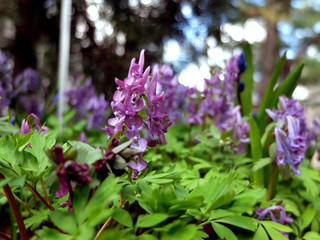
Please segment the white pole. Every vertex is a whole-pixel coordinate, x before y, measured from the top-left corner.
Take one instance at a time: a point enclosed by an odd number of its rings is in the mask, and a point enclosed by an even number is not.
[[[59,98],[58,105],[59,132],[61,133],[63,128],[63,119],[64,103],[65,105],[64,98],[64,94],[66,82],[68,78],[69,63],[70,45],[70,34],[71,10],[72,0],[62,0],[61,4],[60,23],[60,28],[59,51],[58,75],[58,87],[59,89],[58,94]]]

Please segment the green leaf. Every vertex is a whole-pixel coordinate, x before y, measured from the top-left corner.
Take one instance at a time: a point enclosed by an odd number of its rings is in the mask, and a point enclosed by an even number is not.
[[[34,215],[24,220],[24,223],[27,228],[31,228],[32,231],[42,224],[42,222],[47,221],[49,215],[51,211],[48,209],[44,209],[40,211],[35,210],[31,210],[31,211],[33,214]]]
[[[174,180],[170,178],[166,178],[168,177],[172,174],[170,173],[161,173],[153,175],[149,174],[142,179],[148,182],[155,183],[161,184],[168,183],[169,183],[173,181]]]
[[[287,240],[287,238],[281,233],[279,231],[285,232],[289,232],[293,230],[290,227],[286,226],[270,221],[260,221],[260,222],[264,227],[266,230],[268,234],[272,239],[283,240]]]
[[[216,222],[225,223],[232,225],[251,231],[255,231],[257,228],[258,221],[256,219],[248,217],[235,215],[233,216],[229,216],[219,219],[215,220]]]
[[[118,182],[118,179],[113,175],[109,175],[100,185],[95,192],[88,203],[83,213],[84,215],[83,219],[90,217],[95,214],[97,210],[104,208],[108,205],[110,201],[117,199],[118,196],[121,188],[121,186]]]
[[[20,152],[16,152],[16,146],[15,141],[14,141],[12,136],[4,136],[0,138],[0,162],[3,161],[4,161],[11,164],[14,168],[14,166],[22,163],[23,161],[23,157],[21,153]]]
[[[82,186],[77,186],[73,194],[72,204],[73,206],[74,212],[76,219],[79,224],[83,222],[83,212],[85,208],[85,204],[87,203],[90,191],[89,184],[85,184]]]
[[[256,171],[268,165],[272,162],[272,159],[268,157],[269,158],[262,158],[256,162],[255,162],[253,167],[252,170],[253,171],[255,172]]]
[[[155,214],[139,215],[137,221],[135,228],[145,228],[152,227],[164,221],[169,217],[168,214],[162,213],[153,213]]]
[[[68,142],[73,148],[77,150],[77,156],[76,161],[81,164],[82,164],[86,163],[90,165],[91,164],[98,160],[103,158],[103,155],[101,150],[93,147],[86,143],[78,141],[68,141]]]
[[[5,116],[7,117],[2,117],[0,120],[0,136],[4,136],[9,135],[18,131],[19,131],[19,128],[13,125],[8,121],[9,119],[9,117]]]
[[[263,226],[269,226],[274,228],[280,231],[285,232],[292,232],[292,229],[288,226],[280,224],[276,222],[270,221],[260,221],[261,224],[263,224]]]
[[[307,206],[305,210],[301,216],[302,221],[301,230],[302,231],[308,226],[309,226],[313,219],[314,219],[316,212],[316,210],[314,206],[310,204],[310,205]]]
[[[286,212],[292,212],[294,215],[299,216],[300,216],[300,213],[297,205],[294,201],[286,199],[285,202],[285,206],[284,208]]]
[[[26,175],[22,175],[24,176],[18,176],[9,180],[11,181],[9,183],[11,187],[15,186],[20,187],[24,186],[26,178]]]
[[[73,234],[77,227],[76,222],[75,216],[73,212],[69,212],[63,211],[56,209],[56,210],[50,213],[50,218],[51,220],[55,225],[56,226],[65,232],[70,233],[68,234]]]
[[[257,124],[256,123],[256,122],[252,116],[249,116],[250,133],[249,133],[251,141],[250,140],[251,152],[252,159],[254,164],[260,159],[262,158],[262,149],[260,136]],[[262,169],[255,171],[253,173],[254,182],[259,186],[263,187],[264,185],[264,173]]]
[[[269,240],[269,239],[268,235],[263,227],[259,224],[259,226],[254,236],[253,240]]]
[[[221,133],[219,129],[214,125],[211,125],[209,129],[211,134],[212,134],[212,137],[218,139],[222,138],[221,137]]]
[[[157,240],[159,239],[155,236],[148,234],[143,234],[138,236],[137,240]]]
[[[112,215],[111,215],[113,218],[114,219],[121,224],[130,228],[134,227],[133,226],[133,222],[131,217],[129,213],[123,209],[119,208],[115,208],[113,211]]]
[[[320,240],[320,234],[316,232],[310,231],[311,232],[307,232],[303,237],[303,239],[308,240]]]
[[[252,102],[253,82],[254,84],[253,78],[253,74],[254,70],[253,65],[253,59],[251,47],[249,43],[246,43],[244,47],[243,46],[243,50],[245,54],[245,58],[247,65],[246,69],[241,78],[245,85],[245,87],[243,91],[240,95],[241,101],[242,109],[241,109],[244,116],[249,116],[252,110]]]
[[[73,237],[67,234],[62,233],[55,229],[51,229],[45,226],[41,229],[36,231],[36,234],[41,238],[39,239],[52,240],[59,240],[57,239],[69,240],[73,239]]]
[[[266,115],[265,109],[269,108],[268,107],[268,105],[273,97],[273,90],[282,71],[282,69],[286,60],[286,51],[277,63],[273,72],[269,80],[266,90],[263,95],[257,115],[257,119],[262,119],[263,115]]]
[[[230,229],[223,225],[215,222],[211,222],[211,224],[214,230],[221,239],[232,240],[237,240],[237,238],[233,232]]]
[[[201,240],[209,236],[199,230],[199,226],[194,225],[196,224],[191,224],[185,225],[185,223],[181,222],[178,224],[171,225],[171,228],[167,231],[163,232],[161,236],[161,240],[182,240],[180,239],[187,240]]]

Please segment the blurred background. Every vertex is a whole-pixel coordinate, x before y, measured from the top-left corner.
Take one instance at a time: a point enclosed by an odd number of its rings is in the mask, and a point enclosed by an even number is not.
[[[239,54],[245,41],[252,44],[255,68],[254,79],[256,83],[256,92],[254,103],[258,104],[268,80],[279,57],[286,51],[288,60],[283,73],[284,77],[295,64],[301,61],[305,62],[301,83],[295,92],[294,97],[302,101],[313,109],[320,104],[319,72],[320,66],[320,0],[152,0],[77,0],[72,2],[71,20],[70,79],[82,73],[92,77],[92,81],[99,93],[104,93],[107,100],[111,100],[115,88],[114,77],[126,78],[130,60],[134,57],[138,58],[141,49],[146,49],[146,65],[157,63],[169,63],[178,74],[180,83],[190,86],[196,85],[200,90],[203,85],[203,78],[209,78],[215,68],[224,66],[225,61],[233,54]],[[0,49],[14,61],[13,74],[18,74],[28,67],[36,69],[41,77],[41,82],[48,93],[57,91],[57,76],[61,0],[0,0]],[[306,110],[313,114],[314,110]]]

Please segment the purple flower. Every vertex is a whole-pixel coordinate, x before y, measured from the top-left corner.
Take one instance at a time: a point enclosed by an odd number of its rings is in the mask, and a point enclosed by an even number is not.
[[[67,103],[73,108],[77,110],[77,114],[75,115],[75,119],[80,120],[88,117],[87,129],[89,130],[93,128],[99,129],[105,124],[105,120],[106,110],[108,106],[108,102],[105,99],[104,94],[97,95],[94,85],[92,83],[90,78],[87,78],[81,86],[72,88],[64,93],[67,97]],[[78,78],[75,82],[81,83]]]
[[[22,93],[35,93],[39,86],[40,82],[40,78],[38,72],[31,68],[27,68],[23,70],[23,72],[16,76],[14,80],[15,95]]]
[[[111,105],[114,115],[114,117],[109,119],[108,123],[111,127],[106,126],[103,130],[111,136],[120,130],[125,130],[125,134],[128,139],[139,138],[143,135],[148,137],[148,139],[156,140],[156,138],[160,138],[161,142],[165,145],[165,139],[164,134],[171,123],[169,121],[168,114],[162,112],[161,105],[165,98],[165,94],[163,91],[159,93],[157,92],[158,86],[158,73],[154,72],[152,77],[149,76],[150,70],[150,66],[143,72],[144,58],[144,50],[142,50],[140,56],[138,64],[135,59],[132,60],[130,66],[128,76],[122,81],[116,78],[115,80],[118,87],[113,97]],[[147,141],[153,144],[157,142],[154,141]],[[169,70],[167,70],[167,74],[171,74]]]
[[[5,55],[1,50],[0,53],[0,102],[1,114],[5,114],[6,110],[6,108],[10,105],[12,97],[13,86],[12,85],[12,80],[13,64],[12,60]]]
[[[78,137],[78,141],[79,141],[89,144],[88,140],[87,139],[86,134],[82,131],[80,134],[79,139]]]
[[[189,107],[188,111],[189,113],[188,117],[186,117],[186,121],[190,124],[201,124],[203,121],[203,111],[198,111],[201,113],[197,113],[195,110],[194,101],[193,102],[192,97],[189,97]],[[205,108],[204,105],[201,105],[201,109]],[[204,101],[203,101],[202,103],[207,103]]]
[[[47,133],[48,127],[44,126],[41,126],[40,120],[38,116],[32,113],[33,114],[28,115],[27,120],[23,119],[22,121],[21,128],[21,134],[25,134],[29,133],[34,127],[37,131],[40,131],[40,135],[42,133]]]
[[[301,162],[304,157],[306,149],[306,137],[300,135],[300,128],[299,121],[291,116],[287,116],[287,132],[283,130],[284,126],[280,127],[275,127],[275,133],[277,148],[277,155],[276,159],[277,161],[277,165],[286,165],[287,163],[292,166],[292,172],[296,175],[301,174],[298,168]]]
[[[76,183],[81,186],[87,182],[91,182],[93,180],[88,176],[89,172],[89,168],[88,164],[80,164],[73,160],[65,159],[62,147],[56,146],[51,149],[51,152],[55,154],[55,161],[57,165],[55,168],[58,179],[60,184],[60,188],[56,192],[56,196],[59,198],[66,195],[68,192],[72,193],[74,189],[72,187],[72,183]]]
[[[270,109],[266,109],[266,111],[271,118],[275,122],[281,121],[285,122],[287,116],[292,116],[298,119],[300,127],[300,134],[305,134],[308,132],[305,118],[304,109],[299,103],[297,100],[293,99],[289,99],[283,96],[279,96],[279,109],[271,111]]]
[[[136,161],[130,161],[128,164],[128,166],[134,170],[133,175],[132,173],[132,178],[135,179],[138,177],[139,172],[144,170],[147,166],[147,162],[141,159],[140,159]]]
[[[318,117],[314,119],[311,123],[310,129],[308,133],[308,140],[309,142],[314,141],[320,141],[320,118]]]
[[[269,216],[272,221],[283,225],[286,223],[290,223],[293,222],[293,219],[289,218],[286,213],[283,207],[279,205],[274,205],[276,206],[271,206],[265,209],[261,209],[259,206],[255,213],[258,215],[257,219],[261,221],[265,219],[265,218]],[[282,234],[288,238],[288,234],[280,231]]]
[[[276,122],[282,122],[282,125],[275,127],[275,135],[277,147],[277,158],[276,156],[277,165],[284,165],[288,164],[292,166],[292,172],[296,175],[301,174],[298,168],[301,162],[305,155],[307,142],[307,135],[309,131],[306,126],[305,116],[303,111],[303,107],[294,99],[289,99],[285,97],[279,97],[279,109],[272,111],[266,108],[266,111],[271,118]]]

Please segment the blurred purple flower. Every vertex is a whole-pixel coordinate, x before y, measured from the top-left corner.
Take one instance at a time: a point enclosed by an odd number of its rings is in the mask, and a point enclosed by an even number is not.
[[[13,88],[12,83],[13,64],[12,60],[5,55],[1,50],[0,53],[0,107],[1,111],[0,114],[5,114],[6,110],[6,108],[10,105],[11,101]]]
[[[25,68],[20,74],[15,77],[14,82],[13,81],[15,95],[22,93],[35,93],[39,87],[40,82],[40,78],[38,72],[35,70],[31,68]]]
[[[290,223],[293,222],[293,219],[289,218],[286,213],[283,207],[279,205],[274,205],[276,206],[271,206],[265,209],[261,209],[259,206],[255,213],[258,215],[257,219],[261,221],[265,219],[268,215],[272,221],[283,225],[286,223]],[[282,234],[288,238],[289,237],[288,234],[280,231]]]
[[[83,84],[78,87],[72,88],[65,92],[65,94],[67,97],[67,103],[73,108],[77,110],[77,115],[76,113],[75,119],[80,120],[88,117],[87,129],[89,130],[93,128],[99,129],[105,124],[106,114],[106,110],[108,106],[108,102],[105,99],[104,94],[97,95],[94,85],[92,83],[90,78],[87,78]],[[76,79],[76,82],[80,83],[80,79]]]

